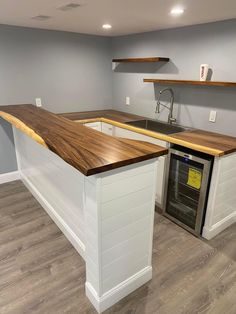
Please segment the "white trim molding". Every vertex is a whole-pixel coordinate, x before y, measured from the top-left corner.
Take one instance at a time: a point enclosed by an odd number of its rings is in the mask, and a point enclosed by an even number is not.
[[[18,180],[20,179],[20,176],[19,171],[15,171],[13,172],[12,172],[0,174],[0,184],[2,184]]]
[[[236,222],[236,212],[233,212],[233,213],[229,215],[223,219],[212,226],[211,227],[205,226],[204,226],[202,235],[205,239],[210,240],[227,228],[235,222]]]
[[[93,287],[89,282],[86,282],[86,294],[89,299],[99,314],[101,313],[116,303],[129,294],[152,279],[152,268],[153,267],[149,266],[122,282],[118,285],[107,292],[100,297],[99,297],[97,293]]]

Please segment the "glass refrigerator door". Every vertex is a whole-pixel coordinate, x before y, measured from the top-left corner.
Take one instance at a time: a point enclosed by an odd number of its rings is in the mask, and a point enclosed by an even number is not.
[[[199,202],[202,184],[203,172],[204,165],[195,161],[173,154],[172,153],[170,163],[170,169],[168,186],[167,203],[166,212],[171,216],[185,225],[194,230],[196,226],[197,220],[197,215],[199,207]]]

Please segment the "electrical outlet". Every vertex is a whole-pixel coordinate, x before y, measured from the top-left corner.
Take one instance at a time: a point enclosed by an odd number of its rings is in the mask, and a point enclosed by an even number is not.
[[[36,98],[35,101],[37,107],[42,107],[42,103],[41,98]]]
[[[129,107],[130,103],[130,97],[126,97],[126,105],[128,105]]]
[[[209,121],[215,123],[216,121],[217,112],[212,110],[211,112],[210,110]]]

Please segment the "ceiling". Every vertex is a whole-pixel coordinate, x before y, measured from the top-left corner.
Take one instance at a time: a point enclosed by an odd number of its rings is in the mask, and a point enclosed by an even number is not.
[[[82,33],[113,36],[137,33],[169,28],[178,27],[203,23],[236,18],[236,0],[133,0],[31,0],[0,0],[0,24],[4,24],[46,29],[59,30]],[[170,16],[170,10],[178,5],[185,9],[184,15],[178,16]],[[59,10],[58,8],[69,3],[77,3],[82,5],[72,10],[64,11]],[[32,16],[43,15],[50,16],[50,19],[42,21],[32,19]],[[102,29],[102,25],[106,23],[112,24],[112,30],[107,30]]]

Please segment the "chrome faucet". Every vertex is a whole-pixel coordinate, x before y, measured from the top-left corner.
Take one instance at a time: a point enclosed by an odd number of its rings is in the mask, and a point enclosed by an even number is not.
[[[167,88],[160,91],[159,96],[157,100],[157,103],[155,113],[160,113],[160,107],[161,105],[168,109],[169,111],[168,119],[168,123],[173,124],[171,123],[176,122],[176,118],[173,117],[173,113],[174,99],[174,93],[172,89],[171,88]],[[161,96],[164,92],[168,92],[166,91],[170,92],[171,97],[170,100],[170,107],[168,107],[160,102]]]

